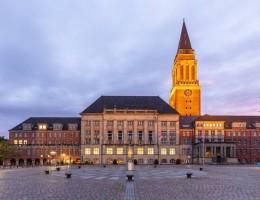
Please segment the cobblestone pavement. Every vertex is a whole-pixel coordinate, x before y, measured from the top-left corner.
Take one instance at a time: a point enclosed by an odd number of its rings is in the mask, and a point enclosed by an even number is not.
[[[155,200],[180,199],[250,199],[260,200],[260,167],[252,166],[219,166],[207,165],[203,167],[203,172],[198,169],[202,166],[194,165],[168,165],[155,167],[153,166],[135,166],[134,175],[134,182],[126,182],[126,176],[129,172],[126,171],[126,166],[91,166],[84,166],[80,169],[73,165],[69,170],[65,167],[61,167],[61,171],[56,171],[55,167],[39,167],[4,169],[0,169],[0,200],[27,199],[90,199],[94,200],[99,199],[104,199],[106,200],[115,199]],[[65,174],[68,170],[72,173],[72,178],[66,178]],[[187,178],[185,174],[189,172],[192,173],[192,178]],[[46,169],[50,170],[50,175],[44,174]]]

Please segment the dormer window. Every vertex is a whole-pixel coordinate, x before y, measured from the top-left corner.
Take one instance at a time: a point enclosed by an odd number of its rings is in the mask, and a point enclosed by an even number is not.
[[[32,130],[32,124],[28,123],[23,123],[23,130]]]
[[[62,130],[62,124],[58,123],[54,123],[56,124],[53,124],[53,130]]]
[[[78,126],[77,124],[68,124],[68,129],[71,130],[77,130]]]
[[[47,128],[47,124],[38,124],[38,130],[46,130]]]

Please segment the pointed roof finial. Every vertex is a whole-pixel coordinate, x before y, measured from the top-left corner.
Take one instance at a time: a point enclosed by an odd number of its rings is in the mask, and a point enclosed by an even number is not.
[[[178,49],[192,49],[188,33],[186,27],[185,22],[185,18],[183,18],[183,24],[180,38],[179,43]]]

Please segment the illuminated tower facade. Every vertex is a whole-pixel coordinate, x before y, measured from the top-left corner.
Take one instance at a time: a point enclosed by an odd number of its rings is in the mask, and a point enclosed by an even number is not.
[[[183,24],[180,39],[176,56],[174,62],[172,72],[172,88],[170,92],[169,100],[169,104],[175,109],[182,115],[195,116],[201,115],[201,95],[199,81],[197,75],[197,61],[195,57],[195,53],[191,45],[188,33],[186,28],[185,21],[183,21]]]

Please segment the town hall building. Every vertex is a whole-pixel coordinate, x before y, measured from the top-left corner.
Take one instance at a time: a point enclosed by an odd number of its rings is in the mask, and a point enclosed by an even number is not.
[[[221,116],[201,115],[201,89],[198,76],[198,67],[194,49],[191,44],[185,22],[183,22],[179,43],[172,70],[172,85],[169,97],[169,104],[158,96],[101,96],[84,110],[80,113],[80,117],[73,118],[55,117],[31,117],[9,130],[9,137],[11,144],[15,145],[21,153],[20,157],[11,159],[11,163],[15,165],[37,165],[71,163],[104,164],[125,164],[131,159],[137,164],[189,164],[193,163],[200,164],[204,163],[209,164],[222,164],[255,163],[260,161],[260,116]]]

